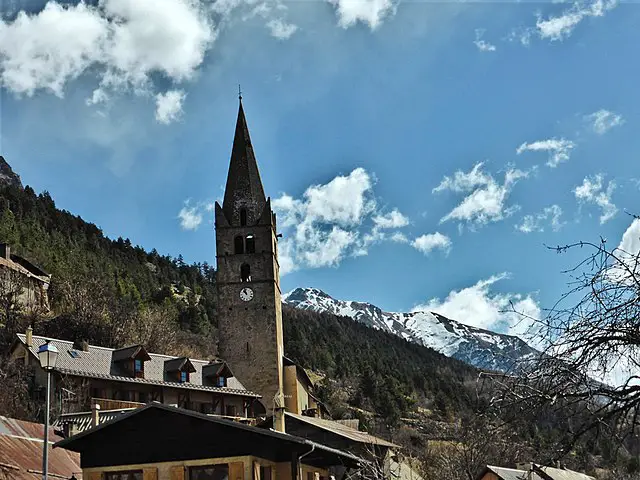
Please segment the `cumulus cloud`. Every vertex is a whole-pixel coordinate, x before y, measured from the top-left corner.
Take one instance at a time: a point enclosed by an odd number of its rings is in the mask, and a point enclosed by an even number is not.
[[[180,117],[182,113],[182,105],[186,95],[184,91],[180,90],[171,90],[163,94],[156,94],[156,113],[155,117],[158,122],[166,125],[174,121]]]
[[[598,174],[593,176],[584,178],[582,185],[576,187],[573,192],[577,200],[583,204],[592,204],[598,206],[602,211],[600,218],[600,224],[604,224],[615,216],[618,210],[611,198],[616,186],[615,181],[609,181],[608,185],[605,187],[602,174]]]
[[[474,44],[478,49],[479,51],[484,52],[491,52],[496,51],[497,47],[481,38],[484,36],[485,30],[483,29],[475,29],[475,37]]]
[[[468,172],[456,171],[452,177],[446,176],[437,187],[433,189],[434,194],[448,190],[458,193],[468,194],[456,207],[441,219],[440,224],[451,220],[464,221],[472,225],[482,225],[501,220],[513,214],[520,207],[507,205],[508,198],[514,186],[519,179],[528,177],[529,172],[510,168],[505,174],[503,182],[499,183],[493,176],[482,171],[483,162],[479,162]]]
[[[282,19],[274,19],[267,22],[267,27],[270,31],[272,36],[281,40],[285,40],[290,38],[298,29],[296,25],[286,22]]]
[[[357,168],[348,174],[337,176],[327,183],[308,187],[300,199],[284,194],[273,200],[272,205],[278,216],[280,224],[286,231],[284,237],[279,243],[279,253],[281,273],[285,274],[300,268],[314,268],[336,266],[345,258],[366,255],[369,246],[386,240],[403,243],[407,243],[406,237],[398,232],[386,232],[386,230],[401,228],[408,224],[408,219],[396,209],[386,213],[380,211],[373,194],[374,179],[364,168]]]
[[[553,231],[558,231],[565,224],[559,220],[563,212],[560,206],[555,204],[551,206],[544,208],[543,211],[536,214],[528,215],[524,216],[521,224],[516,225],[516,229],[524,233],[540,232],[544,232],[545,225],[549,225]]]
[[[75,5],[64,5],[49,1],[41,12],[30,14],[21,11],[13,22],[0,21],[0,76],[3,86],[16,94],[32,96],[37,90],[47,90],[62,98],[66,85],[89,71],[97,73],[100,85],[94,101],[106,97],[105,90],[122,88],[147,92],[151,74],[159,73],[175,83],[191,79],[202,62],[206,51],[215,39],[215,31],[198,2],[190,0],[102,0],[97,7],[79,3]]]
[[[445,299],[433,298],[424,304],[414,306],[413,311],[432,311],[476,327],[494,331],[527,337],[533,321],[527,317],[534,319],[541,319],[541,310],[537,302],[531,294],[524,295],[517,293],[501,293],[493,292],[492,288],[497,282],[509,278],[509,273],[501,273],[485,280],[481,280],[472,286],[456,290],[452,290]]]
[[[178,214],[177,218],[178,218],[182,229],[194,231],[198,229],[203,221],[204,212],[210,212],[214,209],[212,203],[201,202],[196,204],[192,204],[190,198],[184,202],[184,205]]]
[[[579,23],[588,18],[593,17],[602,17],[610,10],[617,6],[618,0],[594,0],[592,1],[577,1],[568,9],[558,16],[552,16],[545,19],[539,16],[536,25],[536,30],[540,38],[555,41],[560,41],[568,38]]]
[[[335,7],[339,25],[344,28],[347,28],[355,25],[359,22],[369,26],[370,30],[374,30],[380,26],[385,17],[394,15],[396,11],[396,4],[390,0],[326,0]]]
[[[603,135],[611,129],[617,126],[620,126],[624,124],[624,120],[622,116],[610,111],[602,109],[585,116],[584,119],[589,123],[591,128],[596,134]]]
[[[571,151],[576,147],[575,143],[569,140],[562,138],[561,139],[553,138],[550,139],[537,141],[530,143],[522,143],[515,152],[519,155],[526,151],[539,151],[548,152],[549,156],[547,163],[548,167],[555,168],[560,164],[569,160]]]
[[[411,244],[416,249],[426,255],[427,255],[436,249],[440,249],[447,253],[451,250],[451,241],[449,237],[438,232],[431,234],[425,234],[415,239]]]
[[[409,219],[404,215],[396,209],[395,209],[390,212],[386,214],[380,214],[373,217],[373,221],[376,226],[383,229],[396,228],[400,228],[409,225]]]

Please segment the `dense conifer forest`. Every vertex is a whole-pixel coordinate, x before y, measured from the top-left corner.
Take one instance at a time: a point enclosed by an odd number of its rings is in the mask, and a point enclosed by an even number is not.
[[[35,333],[115,347],[135,342],[145,343],[152,351],[206,358],[216,355],[215,269],[206,262],[188,265],[179,257],[173,258],[132,245],[128,239],[111,240],[95,225],[55,206],[55,202],[47,192],[37,194],[31,187],[5,186],[0,191],[0,241],[10,244],[13,250],[52,274],[50,293],[52,311],[48,314],[20,312],[21,320],[4,319],[4,349],[16,331],[22,331],[27,323],[34,321]],[[442,415],[472,408],[472,394],[464,385],[476,376],[473,368],[431,350],[357,323],[350,319],[296,310],[284,307],[285,353],[306,368],[327,377],[319,391],[343,414],[345,405],[374,412],[393,422],[417,406],[433,406]],[[339,386],[349,392],[336,401],[334,392]]]

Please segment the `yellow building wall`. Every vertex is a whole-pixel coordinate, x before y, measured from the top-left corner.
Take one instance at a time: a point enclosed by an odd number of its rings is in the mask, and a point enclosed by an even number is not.
[[[137,464],[121,466],[89,468],[83,469],[83,478],[90,480],[103,480],[107,472],[143,470],[143,480],[188,480],[188,467],[209,465],[230,464],[229,480],[258,480],[254,474],[254,464],[272,467],[272,480],[291,480],[291,464],[287,462],[277,464],[268,460],[250,456],[241,456],[237,457],[227,457],[171,462],[164,462],[149,464]],[[326,477],[328,471],[305,465],[301,466],[302,475],[298,480],[307,480],[307,472],[314,472],[314,480],[318,480],[321,476]],[[243,476],[234,473],[234,464],[241,464]]]
[[[283,384],[285,399],[285,407],[286,411],[296,414],[300,414],[298,402],[298,385],[296,367],[295,365],[284,366],[284,373]]]

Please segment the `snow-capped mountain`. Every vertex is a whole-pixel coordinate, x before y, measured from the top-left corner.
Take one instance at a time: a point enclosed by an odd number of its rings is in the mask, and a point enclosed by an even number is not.
[[[460,360],[480,368],[497,371],[508,371],[514,368],[517,362],[524,361],[535,356],[539,353],[518,337],[497,333],[474,327],[447,318],[434,312],[420,311],[406,313],[386,312],[374,305],[362,302],[337,300],[320,290],[312,288],[298,288],[284,295],[283,300],[286,304],[300,309],[330,313],[351,318],[374,328],[398,335],[409,341],[429,347],[443,354]]]

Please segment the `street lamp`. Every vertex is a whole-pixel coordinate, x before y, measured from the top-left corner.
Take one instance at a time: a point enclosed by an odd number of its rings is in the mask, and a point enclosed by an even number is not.
[[[43,451],[43,480],[48,480],[48,455],[49,415],[50,405],[51,371],[55,368],[58,355],[58,350],[48,339],[47,342],[39,347],[38,351],[38,355],[41,366],[47,373],[46,407],[45,414],[44,444]]]

